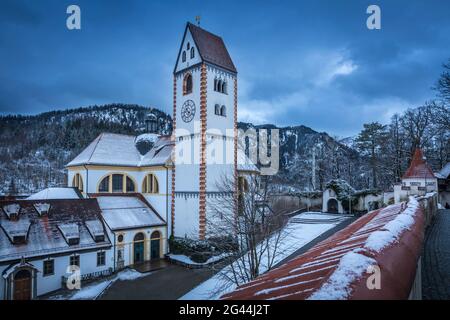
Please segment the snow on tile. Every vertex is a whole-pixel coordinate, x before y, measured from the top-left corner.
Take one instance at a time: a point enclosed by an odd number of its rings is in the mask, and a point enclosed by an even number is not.
[[[343,256],[337,268],[323,285],[308,298],[310,300],[342,300],[347,298],[350,294],[350,285],[355,281],[362,277],[367,270],[369,266],[376,264],[376,260],[365,256],[359,253],[352,251]]]
[[[364,246],[368,249],[377,252],[379,252],[386,247],[398,240],[403,231],[409,230],[414,223],[414,216],[418,210],[419,206],[418,201],[414,197],[410,197],[407,207],[402,213],[397,215],[394,219],[386,224],[381,230],[373,232],[367,239]]]

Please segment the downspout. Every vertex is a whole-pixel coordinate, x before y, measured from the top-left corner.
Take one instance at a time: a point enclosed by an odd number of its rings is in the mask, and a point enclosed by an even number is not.
[[[114,274],[117,270],[116,269],[116,235],[113,231],[112,234],[114,238],[114,245],[113,256],[114,254],[113,260],[114,270]]]
[[[88,189],[89,191],[88,186],[89,179],[88,174],[88,170],[86,166],[87,165],[83,165],[84,169],[85,167],[86,173],[86,198],[90,197],[88,195]]]

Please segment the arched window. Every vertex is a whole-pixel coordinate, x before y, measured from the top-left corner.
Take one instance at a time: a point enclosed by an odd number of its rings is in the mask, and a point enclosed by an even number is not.
[[[183,93],[184,95],[192,93],[193,84],[192,80],[192,76],[189,72],[184,78],[183,85]]]
[[[222,80],[218,80],[217,82],[217,86],[216,91],[219,92],[220,92],[222,85]]]
[[[119,193],[136,192],[136,187],[135,183],[132,178],[124,174],[109,174],[103,178],[100,182],[98,186],[98,193]]]
[[[186,60],[186,51],[183,51],[182,54],[182,62],[185,62]]]
[[[160,239],[161,237],[161,235],[159,231],[154,231],[151,235],[151,239]]]
[[[216,79],[214,79],[214,91],[218,91],[217,88],[218,80]]]
[[[138,242],[146,240],[145,239],[145,237],[143,233],[141,232],[139,233],[137,233],[134,237],[134,242]]]
[[[220,115],[220,108],[219,104],[216,104],[215,107],[215,115]]]
[[[223,104],[220,110],[220,115],[222,116],[226,116],[226,108]]]
[[[72,187],[74,187],[78,188],[79,191],[83,192],[83,181],[81,176],[78,172],[74,177],[72,183]]]
[[[227,83],[224,81],[223,80],[221,92],[226,94],[227,92]]]
[[[144,179],[142,188],[142,192],[145,193],[158,193],[159,191],[159,186],[158,181],[155,175],[153,174],[148,174]]]
[[[193,46],[190,51],[190,57],[192,60],[195,56],[195,49]]]
[[[127,176],[126,179],[126,191],[129,192],[135,192],[135,186],[133,181]]]
[[[100,182],[98,190],[100,192],[109,192],[109,179],[110,177],[108,176],[104,178],[102,178],[104,179]]]

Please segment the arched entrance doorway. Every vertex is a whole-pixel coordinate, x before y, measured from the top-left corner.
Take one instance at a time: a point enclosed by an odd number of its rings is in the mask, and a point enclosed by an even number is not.
[[[133,254],[133,263],[135,264],[144,262],[144,243],[145,237],[143,233],[139,233],[135,235],[133,243],[134,247]]]
[[[151,255],[151,259],[159,259],[160,257],[160,251],[161,235],[159,231],[154,231],[151,235],[151,252],[150,250]]]
[[[14,288],[13,299],[16,300],[30,300],[32,297],[32,274],[29,270],[25,269],[23,269],[19,271],[14,275]]]
[[[329,199],[327,205],[327,211],[331,213],[338,213],[338,203],[336,199]]]

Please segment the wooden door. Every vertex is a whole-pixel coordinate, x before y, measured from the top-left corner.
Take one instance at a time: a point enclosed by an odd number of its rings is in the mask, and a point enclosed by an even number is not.
[[[31,285],[32,281],[31,272],[27,270],[22,270],[18,272],[17,272],[14,278],[14,292],[13,296],[14,300],[29,300],[32,298],[31,291],[32,287]]]

